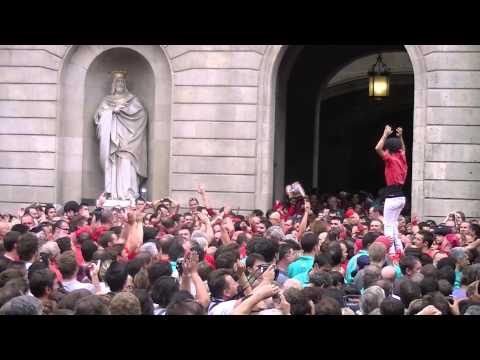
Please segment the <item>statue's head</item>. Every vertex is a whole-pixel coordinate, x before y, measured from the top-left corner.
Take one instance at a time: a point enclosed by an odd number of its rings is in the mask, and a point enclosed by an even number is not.
[[[112,94],[122,94],[127,92],[126,81],[126,79],[127,71],[116,71],[112,72],[113,77],[112,90]]]

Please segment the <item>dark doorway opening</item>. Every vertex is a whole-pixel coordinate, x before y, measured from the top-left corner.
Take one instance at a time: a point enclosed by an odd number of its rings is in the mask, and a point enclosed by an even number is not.
[[[382,101],[375,101],[368,97],[367,67],[363,79],[354,79],[355,85],[344,91],[333,94],[327,85],[330,79],[340,70],[353,61],[371,55],[387,52],[407,52],[403,46],[395,45],[338,45],[332,46],[306,46],[301,49],[289,47],[280,66],[279,73],[284,63],[292,60],[289,56],[289,52],[295,56],[285,82],[280,84],[277,97],[277,108],[284,112],[285,131],[284,144],[279,144],[283,139],[276,138],[275,151],[279,150],[284,157],[284,172],[278,171],[279,166],[275,166],[275,197],[279,197],[282,186],[299,180],[308,192],[317,187],[320,193],[344,191],[351,192],[365,190],[376,195],[378,190],[384,186],[383,163],[373,149],[381,135],[386,124],[403,127],[409,166],[409,171],[405,187],[405,193],[411,195],[411,167],[412,162],[414,91],[413,73],[392,75],[390,96]],[[318,174],[314,183],[314,166],[317,166]],[[318,163],[314,165],[315,151],[318,151]],[[315,117],[319,117],[318,128],[315,128]],[[315,136],[318,142],[318,150],[315,149]],[[279,122],[277,113],[277,126],[283,126]],[[276,165],[281,159],[276,155]]]

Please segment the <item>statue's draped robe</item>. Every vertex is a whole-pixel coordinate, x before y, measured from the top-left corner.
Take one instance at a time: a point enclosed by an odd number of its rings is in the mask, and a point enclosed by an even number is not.
[[[137,97],[127,92],[126,96],[120,97],[113,95],[104,97],[94,116],[94,120],[97,127],[97,135],[100,141],[100,161],[105,174],[105,192],[110,193],[113,199],[127,199],[131,195],[138,196],[138,188],[141,178],[147,178],[147,141],[146,137],[147,121],[147,113]],[[123,106],[118,113],[112,112],[118,104]]]

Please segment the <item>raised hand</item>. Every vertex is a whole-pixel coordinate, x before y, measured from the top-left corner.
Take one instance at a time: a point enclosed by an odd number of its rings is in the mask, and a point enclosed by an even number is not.
[[[401,127],[397,127],[396,131],[396,135],[399,137],[402,137],[403,133],[403,129]]]
[[[262,280],[266,282],[272,283],[274,281],[275,277],[275,264],[271,264],[268,268],[262,275]]]
[[[102,192],[97,200],[97,207],[98,207],[102,208],[106,200],[105,193],[106,192]]]
[[[278,286],[273,284],[265,284],[267,285],[262,285],[257,287],[253,290],[254,294],[258,295],[261,299],[265,299],[279,294],[280,290]]]
[[[391,127],[389,126],[391,125],[386,125],[384,131],[384,135],[389,136],[391,134],[392,134],[393,131]]]

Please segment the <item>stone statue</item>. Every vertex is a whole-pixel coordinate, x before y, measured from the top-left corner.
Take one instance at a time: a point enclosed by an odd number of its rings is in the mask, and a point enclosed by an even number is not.
[[[94,121],[97,127],[97,136],[100,142],[100,162],[105,174],[105,192],[111,194],[111,198],[117,200],[126,200],[138,196],[139,185],[141,181],[147,177],[147,141],[146,137],[148,116],[146,110],[137,97],[129,92],[126,86],[126,71],[114,71],[111,95],[106,96],[100,104],[94,116]]]

